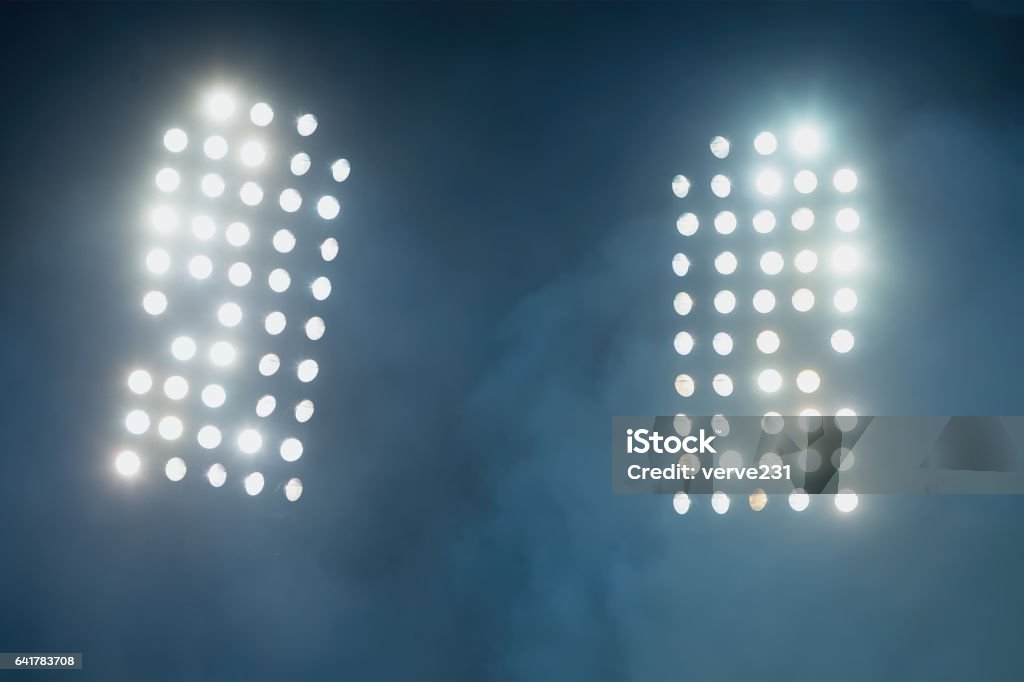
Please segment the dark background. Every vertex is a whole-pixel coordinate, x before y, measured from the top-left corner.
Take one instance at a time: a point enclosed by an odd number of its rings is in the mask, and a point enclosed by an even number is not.
[[[878,414],[1019,414],[1024,410],[1021,233],[1024,19],[1011,3],[793,4],[5,4],[0,11],[0,364],[5,400],[0,416],[0,651],[84,651],[84,673],[9,673],[17,679],[166,680],[570,679],[707,680],[1020,679],[1024,503],[1014,498],[863,498],[857,513],[841,517],[825,499],[798,515],[775,503],[763,513],[674,515],[668,498],[612,497],[606,470],[610,415],[675,413],[671,255],[679,245],[669,179],[690,163],[680,151],[721,131],[750,130],[809,111],[854,131],[874,212],[876,288],[866,298],[856,389]],[[321,365],[317,415],[303,462],[306,494],[298,504],[204,488],[190,492],[162,481],[125,487],[111,469],[126,358],[138,350],[137,266],[126,248],[167,113],[219,78],[237,79],[271,99],[317,112],[326,142],[353,161],[353,175],[343,188],[342,246],[326,317],[336,332]]]

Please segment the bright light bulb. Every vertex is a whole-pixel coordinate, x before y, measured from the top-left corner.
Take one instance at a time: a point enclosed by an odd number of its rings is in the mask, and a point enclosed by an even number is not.
[[[280,366],[280,359],[276,354],[268,353],[261,357],[258,366],[259,373],[264,376],[272,376],[277,372]]]
[[[262,188],[258,183],[251,181],[246,181],[241,187],[239,191],[239,196],[242,202],[248,206],[255,206],[261,203],[264,195]]]
[[[228,144],[225,138],[219,135],[215,135],[206,139],[203,146],[204,155],[213,160],[220,160],[226,156],[228,149]]]
[[[738,265],[736,256],[731,252],[726,251],[718,255],[715,260],[715,268],[720,274],[727,275],[734,273],[736,270]]]
[[[288,229],[279,229],[274,235],[272,239],[273,248],[280,253],[289,253],[294,249],[296,242],[295,236]]]
[[[813,192],[816,188],[818,183],[816,175],[812,172],[808,170],[800,170],[794,177],[794,187],[800,194],[807,194]]]
[[[209,216],[201,215],[192,219],[191,226],[192,232],[195,237],[202,240],[208,240],[215,234],[216,228],[214,221]]]
[[[844,489],[835,495],[834,503],[839,512],[848,513],[853,511],[857,508],[859,501],[857,494],[851,490]]]
[[[314,316],[307,321],[305,327],[305,333],[310,340],[316,341],[323,337],[325,330],[325,322],[320,316]]]
[[[165,148],[172,153],[177,153],[182,151],[187,147],[188,139],[187,134],[182,130],[178,128],[172,128],[165,133],[163,140]]]
[[[712,387],[717,394],[724,397],[731,395],[733,391],[733,381],[729,376],[723,373],[719,373],[714,376],[712,382]]]
[[[770,411],[764,414],[761,420],[761,427],[764,432],[769,435],[777,435],[782,431],[785,425],[785,421],[778,412]]]
[[[336,239],[332,237],[330,237],[323,242],[320,247],[321,256],[326,263],[332,261],[337,257],[339,250],[339,245]]]
[[[836,190],[842,193],[848,193],[854,191],[857,185],[858,179],[856,173],[850,169],[841,169],[834,174],[833,183]]]
[[[295,502],[301,497],[303,490],[303,484],[299,478],[290,478],[284,487],[284,492],[286,499],[290,502]]]
[[[714,335],[712,343],[713,349],[720,355],[727,355],[731,353],[734,346],[732,337],[727,333],[723,332],[719,332]]]
[[[254,472],[245,477],[244,482],[244,486],[247,493],[251,496],[257,495],[263,490],[265,482],[263,475],[259,472]]]
[[[215,463],[207,471],[206,476],[212,487],[219,488],[225,484],[227,476],[225,467],[219,463]]]
[[[317,207],[317,211],[321,218],[328,220],[336,218],[340,212],[340,203],[334,196],[323,196],[318,200]]]
[[[165,295],[159,291],[149,291],[143,298],[142,304],[145,311],[149,314],[155,316],[159,315],[166,311],[168,303]]]
[[[212,262],[206,255],[198,255],[193,257],[189,260],[188,269],[191,276],[196,279],[202,280],[207,278],[211,275],[213,267]]]
[[[685,176],[677,175],[672,179],[672,191],[677,198],[685,198],[688,194],[690,189],[691,183]]]
[[[256,410],[256,414],[261,418],[265,418],[271,415],[274,411],[276,407],[276,399],[271,395],[264,395],[257,401]]]
[[[304,383],[308,383],[314,380],[318,373],[318,364],[313,359],[307,359],[300,362],[297,371],[298,380]]]
[[[770,330],[766,330],[759,333],[756,339],[756,345],[759,351],[766,354],[771,354],[777,351],[780,346],[780,336],[775,332]]]
[[[291,187],[282,191],[279,197],[279,206],[285,211],[291,213],[298,211],[301,206],[302,198],[299,192]]]
[[[718,174],[713,177],[711,181],[711,188],[712,192],[716,197],[723,198],[728,197],[731,191],[731,182],[728,177]]]
[[[788,500],[791,509],[798,512],[804,511],[809,505],[810,497],[803,489],[798,488],[793,490],[790,494]]]
[[[784,266],[784,261],[782,255],[775,251],[770,251],[763,254],[760,259],[760,266],[763,272],[768,275],[776,275],[780,273]]]
[[[689,258],[684,253],[678,253],[674,255],[672,262],[672,268],[674,273],[678,276],[684,276],[688,273],[690,266]]]
[[[687,332],[683,331],[676,334],[674,341],[674,347],[677,353],[681,355],[688,355],[693,350],[694,344],[693,337]]]
[[[166,273],[170,266],[170,257],[167,251],[163,249],[157,248],[150,251],[146,257],[146,265],[149,271],[155,274],[162,274]]]
[[[186,473],[186,463],[179,457],[173,457],[166,463],[165,470],[165,474],[170,481],[175,482],[181,481],[184,477]]]
[[[241,431],[237,440],[238,447],[244,454],[254,454],[262,448],[263,442],[261,434],[254,429],[249,428]]]
[[[222,435],[220,431],[217,427],[210,425],[206,425],[201,428],[197,434],[197,441],[199,445],[205,449],[214,449],[219,446],[222,441]]]
[[[796,378],[796,384],[799,390],[804,393],[812,393],[818,390],[821,382],[820,377],[816,371],[810,369],[806,369],[799,372]]]
[[[817,129],[809,126],[805,126],[798,129],[793,133],[792,140],[794,151],[801,156],[812,156],[816,154],[820,151],[822,144],[821,134]]]
[[[834,420],[840,431],[845,433],[853,430],[857,424],[857,415],[855,411],[849,408],[842,408],[836,411]]]
[[[764,234],[770,233],[776,227],[776,217],[771,211],[765,210],[759,210],[754,216],[752,221],[754,229],[759,233]]]
[[[171,168],[162,168],[157,173],[155,177],[155,182],[159,190],[166,192],[171,192],[177,189],[180,184],[180,176],[177,171]]]
[[[260,102],[253,105],[250,111],[250,119],[256,126],[264,127],[268,125],[272,122],[274,114],[272,109],[268,103]]]
[[[225,341],[219,341],[212,345],[210,351],[210,359],[216,366],[226,366],[230,364],[234,361],[236,354],[235,348],[229,343]]]
[[[231,96],[225,90],[219,90],[210,94],[206,100],[206,110],[208,115],[212,118],[218,120],[223,120],[228,118],[234,113],[234,102]]]
[[[241,222],[234,222],[229,224],[225,231],[225,237],[228,243],[233,246],[240,247],[248,243],[250,239],[250,230],[246,224]]]
[[[755,151],[761,155],[770,155],[776,151],[777,147],[777,137],[769,131],[765,131],[760,133],[755,137],[754,144]]]
[[[735,214],[730,211],[722,211],[715,216],[714,223],[716,230],[723,235],[728,235],[734,232],[737,226],[737,219]]]
[[[252,275],[251,269],[245,262],[236,262],[229,267],[228,274],[228,278],[231,284],[240,287],[245,286],[251,281]]]
[[[798,423],[803,431],[809,433],[815,432],[821,428],[822,424],[821,413],[816,409],[812,408],[808,408],[801,411],[798,417]]]
[[[215,409],[221,407],[226,401],[226,392],[224,388],[218,384],[211,384],[204,387],[201,393],[201,399],[204,405]]]
[[[171,352],[173,357],[180,361],[187,361],[192,359],[196,353],[196,345],[194,340],[187,336],[179,336],[174,339],[171,344]]]
[[[225,187],[224,180],[218,175],[214,173],[210,173],[203,176],[201,180],[201,191],[207,196],[213,198],[219,197],[223,194]]]
[[[699,221],[696,215],[691,212],[685,212],[679,216],[676,223],[677,229],[680,234],[684,236],[692,236],[697,232],[699,225]]]
[[[188,393],[189,387],[187,381],[184,377],[177,375],[172,375],[165,380],[164,385],[164,392],[167,397],[172,400],[182,400]]]
[[[276,268],[269,274],[268,281],[270,287],[274,292],[281,293],[287,290],[290,285],[290,277],[287,271],[281,268]]]
[[[339,159],[332,163],[331,168],[332,176],[336,182],[343,182],[349,177],[351,170],[350,162],[346,159]]]
[[[314,403],[308,399],[304,399],[295,406],[294,415],[297,422],[302,423],[308,422],[313,416],[315,408]]]
[[[315,116],[311,114],[303,114],[298,119],[296,125],[298,134],[305,137],[313,134],[317,127],[317,120]]]
[[[753,297],[753,306],[756,311],[763,314],[769,313],[774,309],[776,302],[774,294],[770,291],[765,289],[761,289],[756,292]]]
[[[757,190],[762,194],[766,196],[774,196],[779,192],[782,183],[781,178],[777,172],[773,170],[764,170],[758,174],[756,181]]]
[[[119,474],[125,477],[131,477],[136,475],[140,469],[141,464],[140,459],[136,453],[131,451],[126,450],[119,453],[115,460],[115,467]]]
[[[162,418],[158,424],[158,432],[160,436],[166,440],[175,440],[181,436],[183,431],[183,424],[179,418],[172,416]]]
[[[794,259],[794,267],[800,272],[806,274],[812,272],[816,269],[818,262],[817,254],[813,250],[806,249],[798,252]]]
[[[265,329],[268,334],[273,335],[277,335],[283,332],[286,326],[287,322],[286,316],[281,311],[273,311],[266,316],[265,323]]]
[[[128,384],[129,390],[136,394],[141,395],[145,394],[151,389],[153,381],[151,375],[143,369],[136,369],[129,374],[128,379]]]
[[[240,152],[240,157],[243,164],[250,167],[254,167],[262,164],[266,157],[266,152],[264,148],[260,143],[254,141],[250,141],[242,145]]]
[[[843,208],[836,213],[836,224],[839,230],[843,232],[851,232],[857,229],[860,223],[860,218],[858,213],[852,208]]]
[[[835,270],[842,273],[848,273],[857,269],[859,262],[859,257],[857,251],[851,247],[847,246],[843,246],[836,249],[832,257],[832,265]]]
[[[837,310],[844,313],[853,311],[857,304],[857,297],[854,291],[849,288],[842,288],[836,292],[833,301]]]
[[[730,291],[724,290],[718,292],[714,298],[714,306],[717,311],[722,314],[729,314],[735,309],[736,303],[735,295]]]
[[[854,346],[855,341],[854,336],[849,330],[843,329],[839,329],[832,334],[831,339],[831,345],[836,352],[841,353],[848,353]]]
[[[675,310],[678,315],[685,316],[691,312],[693,304],[692,298],[687,292],[680,292],[674,297],[673,304]]]
[[[695,390],[695,384],[693,378],[686,374],[681,374],[676,377],[674,384],[678,394],[683,397],[691,397]]]
[[[219,322],[226,327],[236,327],[241,321],[243,316],[243,312],[240,306],[233,302],[228,302],[219,306],[217,315]]]
[[[311,159],[309,155],[303,152],[295,154],[291,159],[289,165],[291,173],[297,176],[304,175],[311,168]]]
[[[720,159],[726,158],[729,154],[730,148],[730,144],[728,140],[721,136],[715,136],[710,142],[710,152],[716,157]]]
[[[814,213],[809,208],[803,207],[794,211],[791,217],[791,223],[795,229],[802,231],[808,230],[813,226],[815,219]]]
[[[758,385],[761,390],[767,393],[774,393],[780,390],[782,385],[782,378],[779,372],[773,369],[766,369],[761,372],[758,377]]]
[[[160,206],[151,213],[151,223],[157,231],[165,234],[174,231],[177,225],[178,218],[174,210],[166,206]]]
[[[809,289],[806,288],[796,289],[792,297],[792,304],[795,310],[799,312],[808,312],[813,308],[815,300],[813,292]]]
[[[311,291],[314,298],[319,301],[327,300],[331,292],[331,281],[326,277],[322,276],[315,279],[311,286]]]
[[[149,429],[151,421],[149,415],[143,410],[137,409],[131,411],[126,415],[125,422],[126,430],[130,433],[136,435],[142,435]]]

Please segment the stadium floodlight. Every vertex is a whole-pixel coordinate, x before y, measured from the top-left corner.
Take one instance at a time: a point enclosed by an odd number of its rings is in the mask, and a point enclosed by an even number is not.
[[[835,365],[854,355],[858,298],[855,283],[866,257],[856,239],[863,220],[854,200],[859,180],[856,169],[842,164],[835,142],[823,127],[802,124],[786,133],[764,130],[746,142],[741,136],[715,135],[707,146],[711,153],[702,169],[675,176],[670,186],[683,207],[675,223],[683,246],[672,255],[671,267],[684,286],[675,293],[673,306],[681,324],[674,330],[673,345],[679,357],[674,373],[674,391],[686,402],[696,401],[718,413],[711,419],[717,434],[728,433],[728,414],[739,414],[750,405],[761,406],[761,429],[766,436],[780,435],[789,416],[806,433],[816,432],[828,416],[843,434],[856,428],[858,417],[838,387],[830,385]],[[823,453],[808,445],[798,452],[763,452],[759,463],[781,463],[784,453],[804,472],[816,472],[829,465],[842,472],[853,466],[854,453],[844,447]],[[788,493],[788,508],[802,512],[822,489],[810,480]],[[843,488],[833,495],[835,509],[848,514],[858,507],[857,492]],[[685,515],[700,503],[690,487],[673,498],[674,511]],[[769,494],[759,488],[748,494],[749,509],[760,512],[769,504]],[[719,489],[710,498],[711,508],[720,515],[730,511],[730,497]],[[679,412],[673,423],[678,434],[688,433],[694,422]],[[733,451],[720,456],[719,463],[742,460]],[[700,230],[701,224],[714,225],[714,230]]]
[[[119,453],[115,459],[115,466],[117,471],[123,476],[130,477],[136,475],[140,469],[141,463],[137,453],[126,450]]]
[[[128,479],[160,472],[172,483],[200,475],[214,488],[236,486],[252,497],[269,488],[293,503],[303,495],[303,484],[292,469],[303,454],[304,434],[316,414],[310,386],[321,370],[311,351],[327,330],[322,310],[332,288],[324,266],[340,254],[336,229],[343,205],[327,186],[349,180],[350,161],[315,149],[319,119],[309,112],[294,119],[276,117],[272,105],[222,86],[203,95],[195,111],[182,113],[177,125],[160,133],[159,159],[154,165],[147,193],[152,203],[143,215],[141,257],[143,278],[139,297],[144,314],[168,339],[148,354],[148,360],[128,372],[124,428],[129,445],[114,456],[114,471]],[[276,409],[279,397],[296,396],[286,409]],[[278,372],[283,363],[293,371]]]
[[[764,156],[771,155],[776,151],[778,144],[776,136],[767,130],[758,134],[754,140],[754,146],[757,153]]]

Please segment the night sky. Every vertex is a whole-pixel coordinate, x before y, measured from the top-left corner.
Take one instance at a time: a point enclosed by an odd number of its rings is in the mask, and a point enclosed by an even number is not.
[[[823,499],[800,515],[777,503],[761,513],[675,515],[669,497],[613,497],[607,471],[611,415],[675,414],[671,254],[679,247],[670,177],[695,165],[687,150],[718,133],[746,132],[809,112],[847,132],[875,216],[872,290],[865,297],[858,370],[849,387],[877,414],[1024,414],[1024,235],[1024,17],[1011,2],[882,4],[512,3],[434,4],[4,4],[0,10],[0,373],[5,399],[0,415],[0,652],[84,652],[84,672],[8,673],[12,679],[148,680],[1020,680],[1024,501],[1009,497],[864,497],[855,514],[840,515]],[[145,337],[133,236],[158,137],[203,88],[224,79],[319,116],[326,144],[352,161],[326,318],[335,331],[320,359],[316,416],[302,463],[305,494],[298,504],[153,479],[126,486],[110,465],[121,433],[124,374]]]

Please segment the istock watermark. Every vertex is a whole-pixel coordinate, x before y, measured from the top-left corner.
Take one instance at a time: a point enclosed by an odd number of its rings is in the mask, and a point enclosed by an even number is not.
[[[632,480],[694,480],[699,479],[723,481],[731,479],[757,481],[790,479],[792,466],[786,464],[770,463],[757,466],[699,466],[699,460],[685,462],[681,459],[678,463],[663,467],[635,463],[627,465],[627,477]],[[627,454],[641,455],[648,454],[718,454],[712,443],[717,436],[702,429],[695,435],[665,435],[650,429],[627,429]]]
[[[762,417],[717,415],[704,417],[675,416],[613,417],[612,432],[612,492],[623,494],[726,493],[787,493],[797,490],[813,494],[833,494],[846,489],[860,493],[917,494],[940,493],[983,494],[987,493],[1024,494],[1024,417],[941,417],[791,416],[769,415]]]
[[[712,445],[715,435],[707,434],[704,429],[699,430],[699,435],[688,435],[681,438],[677,435],[663,436],[659,432],[646,429],[627,429],[627,452],[634,454],[645,454],[649,452],[660,454],[675,454],[681,451],[687,453],[717,453]]]

